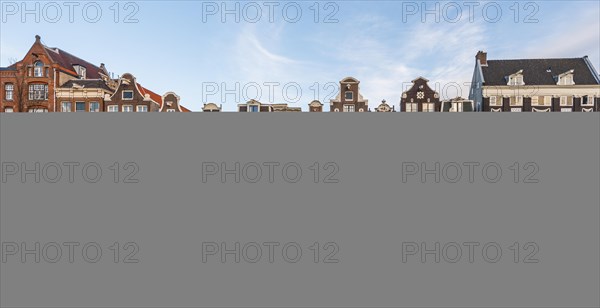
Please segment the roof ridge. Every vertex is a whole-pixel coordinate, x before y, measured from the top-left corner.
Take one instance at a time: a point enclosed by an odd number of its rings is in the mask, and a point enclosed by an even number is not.
[[[571,57],[567,58],[530,58],[510,59],[501,59],[489,60],[486,62],[501,61],[526,61],[545,60],[582,60],[586,58],[584,57],[576,57],[574,58]]]

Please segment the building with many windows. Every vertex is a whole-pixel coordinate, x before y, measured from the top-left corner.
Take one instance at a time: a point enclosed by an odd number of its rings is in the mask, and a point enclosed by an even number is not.
[[[0,112],[190,112],[187,108],[181,106],[179,97],[172,92],[161,96],[141,86],[130,73],[116,79],[111,78],[104,64],[97,66],[59,48],[48,47],[41,43],[41,37],[36,35],[34,43],[23,59],[5,68],[0,68]]]
[[[340,92],[335,99],[330,99],[330,112],[368,112],[368,100],[364,99],[364,98],[360,92],[360,81],[352,77],[347,77],[340,81]]]
[[[428,84],[429,80],[422,77],[420,77],[412,81],[412,85],[410,89],[402,93],[401,102],[400,101],[401,112],[440,112],[441,108],[441,105],[439,93],[430,88]]]
[[[488,60],[487,52],[479,51],[476,56],[476,62],[469,99],[474,100],[477,111],[492,112],[587,112],[600,111],[600,77],[587,56],[580,58],[534,59],[504,60]]]

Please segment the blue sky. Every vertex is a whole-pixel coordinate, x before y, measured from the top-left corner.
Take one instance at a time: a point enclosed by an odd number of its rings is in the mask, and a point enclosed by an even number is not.
[[[467,89],[474,69],[474,57],[478,50],[487,50],[489,59],[565,57],[589,56],[596,68],[600,68],[600,1],[548,1],[528,2],[504,1],[482,1],[470,7],[471,1],[298,1],[294,2],[260,1],[121,1],[97,1],[83,10],[85,2],[76,2],[70,23],[69,5],[56,1],[61,12],[47,2],[26,2],[27,8],[35,10],[35,4],[39,4],[39,12],[22,16],[21,2],[2,1],[0,40],[0,65],[6,66],[11,58],[21,59],[39,33],[45,45],[61,48],[96,64],[104,63],[115,76],[128,72],[133,73],[144,86],[160,94],[172,90],[181,96],[183,104],[197,112],[206,101],[222,104],[225,111],[234,111],[238,102],[255,97],[265,103],[287,103],[305,109],[310,101],[318,99],[327,104],[334,91],[332,86],[344,77],[351,76],[361,79],[361,90],[373,110],[383,99],[398,106],[402,91],[415,77],[424,76],[445,97],[468,96]],[[239,4],[239,12],[221,16],[223,6],[234,11]],[[122,22],[135,11],[130,23]],[[432,10],[430,14],[422,16],[423,9]],[[213,8],[219,8],[214,15],[207,14]],[[116,7],[120,13],[115,23]],[[101,15],[95,13],[99,7]]]

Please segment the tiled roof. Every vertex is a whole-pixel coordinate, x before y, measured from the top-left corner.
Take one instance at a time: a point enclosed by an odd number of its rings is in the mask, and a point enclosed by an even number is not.
[[[78,85],[84,88],[95,88],[104,89],[109,91],[113,91],[108,86],[103,80],[95,79],[84,79],[80,80],[70,80],[58,88],[72,88],[76,85]]]
[[[137,83],[137,86],[141,94],[145,96],[147,93],[153,101],[159,104],[159,106],[162,106],[162,97],[152,91],[148,90],[148,89],[143,87],[141,84]]]
[[[103,71],[101,68],[67,52],[58,48],[52,48],[44,46],[48,54],[52,59],[55,62],[63,68],[67,70],[72,74],[77,75],[74,70],[73,65],[83,65],[86,69],[86,78],[91,79],[100,79],[101,77],[99,73]]]
[[[491,60],[487,61],[488,66],[482,66],[483,74],[486,86],[498,86],[507,85],[508,81],[506,77],[523,69],[523,78],[526,85],[556,85],[557,81],[554,77],[574,69],[574,81],[576,85],[590,85],[599,84],[597,77],[595,77],[586,58],[563,58],[561,59],[531,59],[509,60]]]

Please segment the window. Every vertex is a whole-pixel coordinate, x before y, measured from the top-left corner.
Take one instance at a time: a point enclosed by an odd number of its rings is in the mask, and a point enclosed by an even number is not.
[[[509,83],[508,85],[516,86],[520,85],[524,85],[524,80],[522,75],[514,75],[509,78]]]
[[[99,102],[90,102],[89,105],[89,112],[100,112],[100,106]]]
[[[334,111],[335,112],[340,112],[339,108],[335,108]]]
[[[49,111],[46,108],[42,107],[33,107],[27,110],[29,111],[27,112],[32,113],[46,113]]]
[[[561,112],[572,112],[572,108],[561,108]]]
[[[148,106],[144,105],[140,105],[136,106],[136,112],[148,112]]]
[[[415,103],[407,103],[406,106],[406,112],[418,112],[418,105]]]
[[[490,105],[495,106],[497,105],[498,101],[496,96],[493,96],[489,98],[490,102]]]
[[[76,72],[80,78],[85,79],[86,77],[86,68],[84,66],[78,65],[74,65],[74,68]]]
[[[131,105],[123,105],[122,110],[122,112],[133,112],[133,106]]]
[[[353,105],[344,105],[343,108],[343,112],[355,112],[355,106]]]
[[[29,100],[47,100],[48,98],[48,86],[45,84],[32,84],[30,85],[29,86]]]
[[[176,112],[176,110],[174,109],[167,109],[167,112]]]
[[[353,100],[353,92],[349,91],[345,92],[345,99],[346,101],[350,101]]]
[[[539,105],[539,97],[537,96],[533,96],[532,98],[531,96],[531,101],[532,105]]]
[[[521,112],[522,111],[521,108],[511,108],[511,112]]]
[[[11,107],[6,107],[4,111],[4,112],[8,113],[12,113],[13,112],[13,108]]]
[[[422,108],[423,112],[435,112],[435,104],[433,103],[424,103]]]
[[[116,105],[111,105],[107,106],[107,112],[118,112],[118,106]]]
[[[14,86],[12,83],[9,83],[5,84],[5,98],[7,101],[11,101],[13,100]]]
[[[259,112],[259,106],[257,105],[250,105],[248,108],[248,112]],[[168,109],[167,112],[169,112]]]
[[[543,105],[547,106],[551,106],[552,104],[552,96],[544,96],[544,101]]]
[[[561,96],[560,99],[560,105],[563,106],[567,106],[568,104],[568,98],[565,96]]]
[[[516,99],[516,105],[521,106],[523,105],[523,96],[517,96]]]
[[[61,105],[61,112],[71,112],[72,110],[72,106],[71,102],[62,102]]]
[[[451,103],[451,107],[449,111],[450,112],[463,112],[463,108],[464,106],[462,102],[453,102]]]
[[[573,75],[572,74],[568,74],[563,76],[561,76],[559,81],[559,85],[574,85]]]
[[[85,102],[76,102],[75,105],[75,111],[78,112],[85,112],[86,110],[86,106]]]
[[[38,61],[34,63],[34,77],[43,77],[44,68],[44,64],[40,61]]]
[[[134,95],[132,90],[125,90],[127,91],[123,91],[122,96],[123,100],[133,100]]]
[[[592,99],[588,96],[582,96],[581,101],[581,105],[593,105],[593,99]]]

